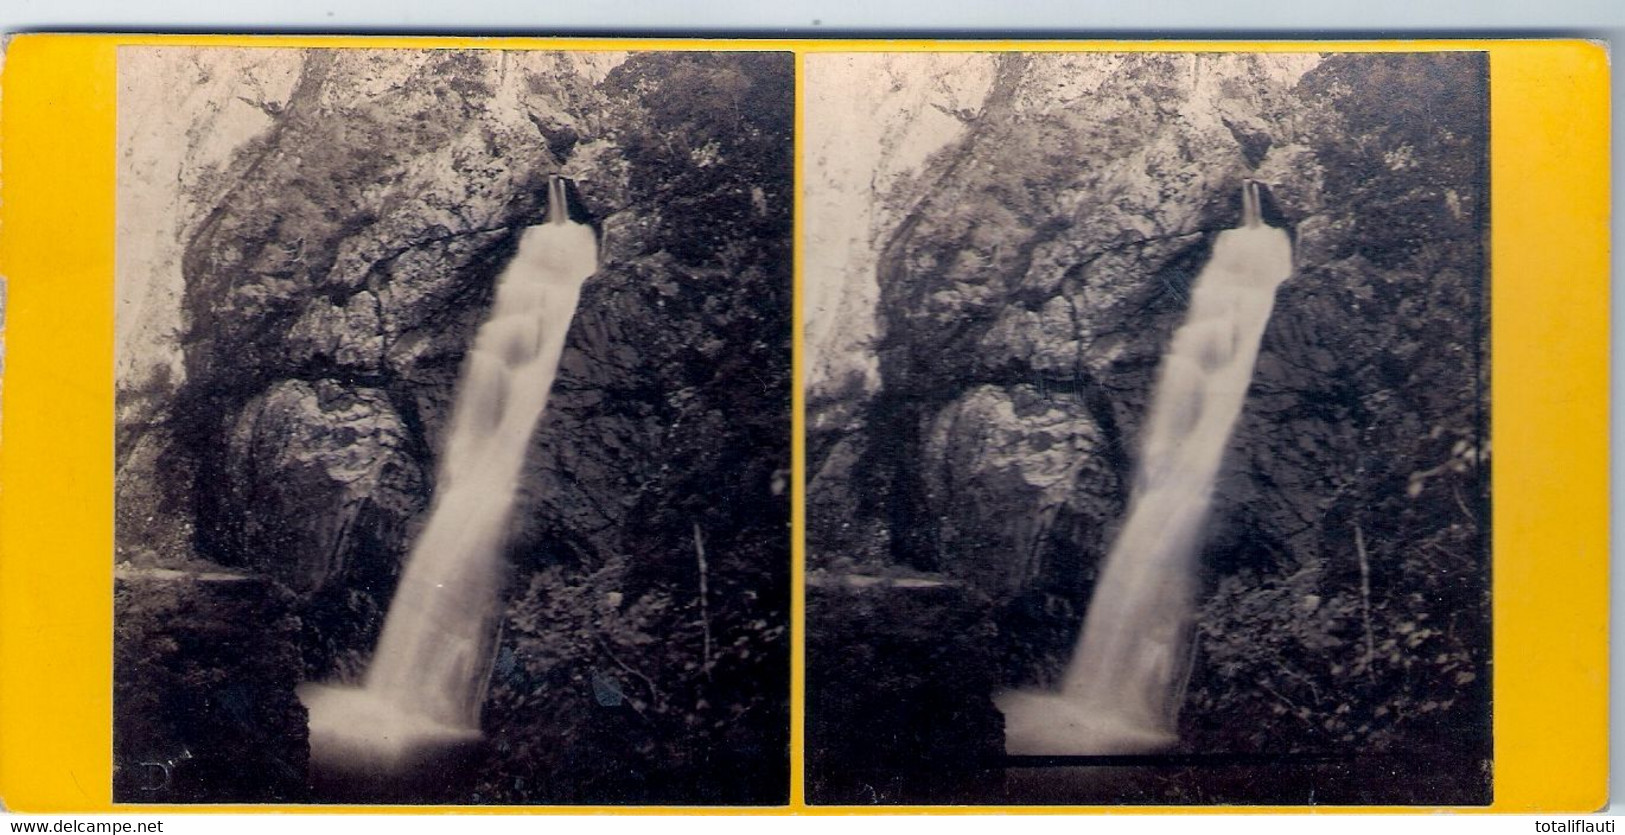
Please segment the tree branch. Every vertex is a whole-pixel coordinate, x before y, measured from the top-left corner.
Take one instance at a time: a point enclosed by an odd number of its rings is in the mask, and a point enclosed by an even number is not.
[[[1374,673],[1372,667],[1375,657],[1375,649],[1371,615],[1370,590],[1370,571],[1368,557],[1364,542],[1362,529],[1357,522],[1353,522],[1355,542],[1361,577],[1362,613],[1366,648],[1365,669],[1368,679],[1374,680]]]
[[[693,538],[696,552],[699,574],[700,605],[702,622],[703,648],[702,658],[707,679],[711,674],[712,636],[708,605],[708,570],[701,528],[697,522],[693,524]]]

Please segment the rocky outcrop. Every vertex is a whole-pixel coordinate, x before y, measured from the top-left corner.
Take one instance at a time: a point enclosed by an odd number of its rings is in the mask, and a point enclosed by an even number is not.
[[[333,561],[355,535],[377,541],[386,578],[402,555],[402,524],[422,506],[431,482],[425,460],[443,421],[460,358],[517,228],[538,212],[538,186],[558,165],[537,125],[585,83],[554,60],[522,64],[496,55],[458,52],[424,53],[405,60],[388,52],[307,52],[293,92],[268,129],[245,151],[235,184],[191,236],[185,256],[186,378],[175,415],[188,453],[203,461],[198,481],[226,488],[200,490],[201,546],[219,559],[260,568],[308,591],[345,574]],[[520,100],[510,74],[550,72],[564,83]],[[356,516],[377,516],[363,530],[353,530]],[[284,430],[299,435],[285,450],[284,445]]]
[[[1115,509],[1122,488],[1119,475],[1112,470],[1105,435],[1081,398],[1069,393],[1047,393],[1027,384],[1005,387],[983,385],[970,390],[937,413],[928,428],[921,448],[924,460],[934,466],[923,473],[924,502],[958,511],[937,521],[935,563],[945,571],[995,595],[1008,596],[1037,585],[1055,582],[1061,578],[1044,576],[1058,564],[1075,565],[1075,561],[1047,551],[1060,542],[1090,550],[1102,549],[1097,521]],[[1012,503],[1031,512],[1010,514]]]
[[[346,578],[388,576],[412,518],[421,510],[425,476],[414,456],[410,434],[383,392],[322,379],[310,384],[300,380],[280,381],[245,406],[229,435],[225,468],[240,475],[225,487],[241,493],[228,499],[244,509],[237,546],[249,566],[276,578],[291,588],[307,592]]]
[[[913,176],[935,152],[964,134],[995,75],[986,55],[955,53],[881,53],[828,54],[806,65],[803,148],[808,160],[800,214],[805,244],[802,281],[807,391],[816,399],[808,414],[819,422],[814,433],[842,425],[853,416],[842,405],[872,395],[879,387],[879,368],[872,350],[877,327],[874,237],[892,229],[909,204],[905,199],[875,200],[875,195],[892,195],[913,185]],[[909,119],[888,118],[901,110],[910,113]]]
[[[1214,232],[1235,225],[1243,176],[1271,183],[1270,221],[1295,232],[1297,273],[1281,290],[1218,489],[1204,560],[1217,590],[1205,606],[1193,701],[1207,744],[1232,745],[1223,715],[1243,704],[1270,729],[1235,747],[1304,747],[1375,739],[1393,720],[1307,724],[1265,689],[1318,716],[1349,700],[1415,699],[1461,723],[1481,722],[1486,702],[1469,690],[1417,687],[1411,662],[1362,650],[1360,611],[1378,611],[1375,632],[1448,619],[1455,625],[1409,647],[1469,683],[1482,676],[1487,650],[1484,431],[1485,76],[1482,56],[1459,54],[1360,56],[1210,55],[997,55],[993,86],[963,132],[890,197],[897,224],[876,241],[878,387],[857,401],[844,392],[808,392],[812,409],[840,401],[828,420],[809,414],[809,561],[816,566],[895,564],[939,571],[990,597],[1012,683],[1053,680],[1070,650],[1095,574],[1127,506],[1136,447],[1159,359],[1182,317]],[[1338,604],[1315,625],[1290,615],[1305,597]],[[1257,635],[1263,598],[1285,606],[1274,638]],[[1422,556],[1413,547],[1423,541],[1453,554]],[[1424,719],[1410,741],[1443,732]],[[1359,693],[1342,677],[1372,670]],[[1373,586],[1361,602],[1361,570]]]

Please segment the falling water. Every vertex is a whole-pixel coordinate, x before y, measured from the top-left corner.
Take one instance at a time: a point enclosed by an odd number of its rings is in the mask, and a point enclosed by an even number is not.
[[[1058,692],[1015,691],[995,698],[1006,719],[1006,752],[1015,755],[1101,755],[1149,752],[1169,747],[1176,741],[1177,718],[1190,658],[1189,640],[1196,581],[1195,559],[1220,463],[1249,386],[1263,331],[1272,311],[1276,288],[1292,273],[1292,244],[1287,233],[1262,222],[1258,183],[1244,183],[1242,226],[1219,233],[1209,261],[1194,284],[1189,311],[1165,355],[1152,401],[1127,520],[1105,562],[1076,649]]]
[[[465,361],[429,518],[408,558],[372,662],[361,688],[307,685],[299,693],[310,712],[312,759],[386,772],[406,768],[421,751],[478,740],[480,710],[488,680],[500,614],[506,537],[527,447],[547,401],[583,282],[597,270],[597,243],[592,227],[569,220],[566,180],[555,176],[550,180],[547,222],[523,230],[516,255],[498,280],[494,304]]]

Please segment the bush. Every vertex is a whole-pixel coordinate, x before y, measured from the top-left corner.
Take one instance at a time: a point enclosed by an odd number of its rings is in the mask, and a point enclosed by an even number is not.
[[[708,589],[709,605],[703,610],[696,590],[639,584],[628,560],[620,557],[593,572],[555,567],[534,573],[509,608],[487,705],[486,725],[495,753],[484,766],[478,802],[767,804],[783,802],[787,782],[784,695],[788,686],[785,613],[755,610],[732,582]]]

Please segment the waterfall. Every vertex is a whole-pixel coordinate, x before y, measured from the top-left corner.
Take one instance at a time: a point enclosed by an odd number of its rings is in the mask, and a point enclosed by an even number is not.
[[[399,767],[419,749],[477,740],[480,714],[501,616],[507,533],[527,448],[547,402],[583,282],[597,270],[597,241],[592,227],[569,220],[567,181],[554,175],[550,181],[547,219],[523,231],[514,257],[499,278],[491,313],[479,330],[462,371],[428,520],[410,552],[370,667],[360,688],[308,685],[299,692],[310,712],[312,759],[337,760],[386,771]]]
[[[1188,313],[1163,359],[1152,399],[1127,518],[1107,557],[1072,658],[1058,692],[1014,691],[995,698],[1006,719],[1006,752],[1015,755],[1076,755],[1137,753],[1164,749],[1176,741],[1177,717],[1191,657],[1191,632],[1201,534],[1225,448],[1242,408],[1277,287],[1292,274],[1292,244],[1288,233],[1263,222],[1258,182],[1244,182],[1242,225],[1218,234],[1209,260],[1195,282]]]

